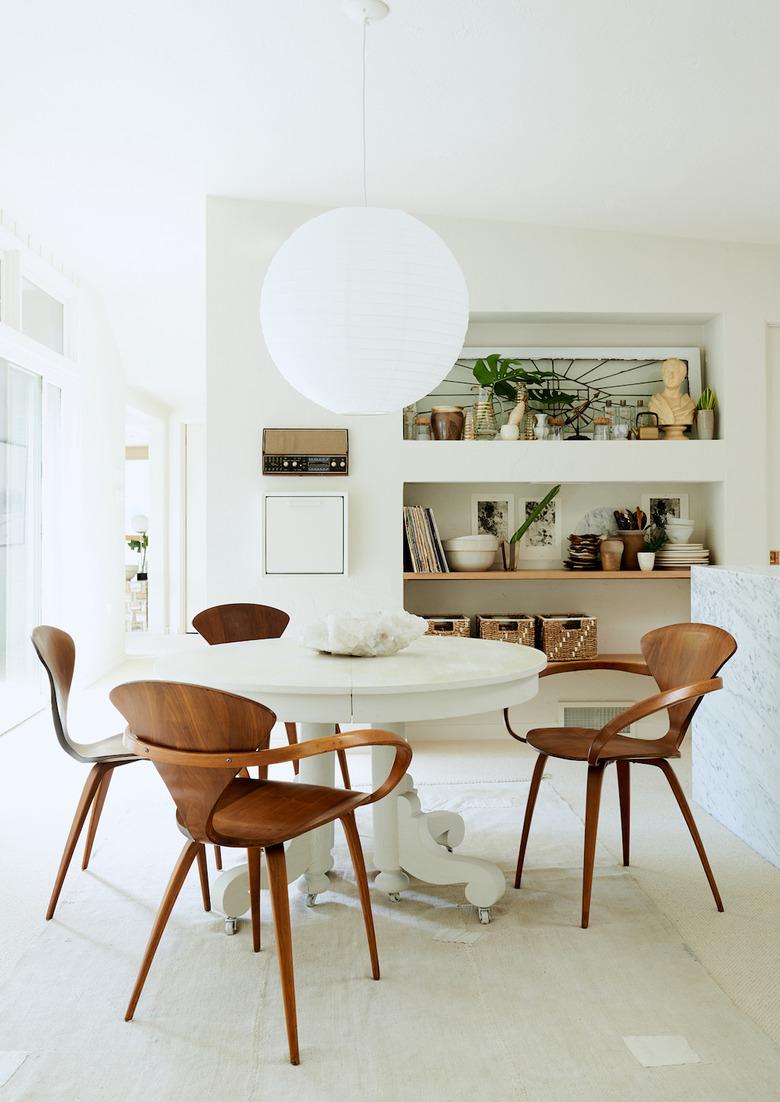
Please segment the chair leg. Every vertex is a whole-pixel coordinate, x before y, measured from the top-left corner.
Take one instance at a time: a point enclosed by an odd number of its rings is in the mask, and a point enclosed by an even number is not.
[[[618,760],[616,764],[619,796],[622,842],[623,866],[629,866],[630,862],[630,762]]]
[[[345,833],[359,891],[371,962],[373,979],[380,980],[380,971],[371,902],[362,848],[353,811],[340,818]]]
[[[113,767],[109,767],[105,773],[92,804],[92,809],[85,844],[81,868],[86,871],[90,858],[98,825],[110,783],[113,776]]]
[[[529,789],[520,844],[514,885],[516,889],[520,888],[525,856],[533,814],[544,769],[548,756],[540,753],[537,758]]]
[[[678,779],[670,763],[664,759],[660,759],[654,762],[663,772],[673,792],[689,830],[700,859],[717,907],[718,912],[723,912],[724,908],[720,894],[701,838],[693,816]]]
[[[347,759],[346,751],[342,749],[337,751],[337,756],[342,776],[344,786],[347,790],[351,788],[351,782]]]
[[[197,859],[201,891],[204,911],[210,912],[211,906],[207,863],[205,846],[200,845],[197,854]]]
[[[283,844],[266,847],[265,852],[273,912],[277,948],[287,1031],[290,1063],[297,1066],[300,1062],[298,1040],[292,945],[286,863]]]
[[[46,920],[50,920],[53,916],[70,862],[85,822],[90,807],[100,787],[106,771],[113,768],[102,763],[96,763],[89,772],[80,797],[65,846],[46,913]]]
[[[261,946],[261,848],[248,848],[247,852],[249,876],[249,886],[253,943],[253,952],[260,952]]]
[[[125,1021],[131,1021],[159,943],[176,900],[194,859],[203,845],[194,841],[187,841],[175,865],[156,916],[132,994],[125,1015]]]
[[[351,790],[351,782],[346,751],[342,749],[337,751],[337,755],[344,787]],[[335,733],[340,735],[341,731],[340,725],[336,723],[335,728]]]
[[[298,742],[297,727],[295,723],[285,722],[285,728],[289,745],[297,745]],[[294,772],[297,776],[299,772],[299,761],[297,760],[293,762]]]
[[[585,826],[581,925],[583,929],[588,928],[596,845],[600,800],[604,769],[604,765],[588,766]]]
[[[216,845],[215,844],[214,849],[215,864],[217,871],[221,871],[223,867],[222,860],[221,847]]]

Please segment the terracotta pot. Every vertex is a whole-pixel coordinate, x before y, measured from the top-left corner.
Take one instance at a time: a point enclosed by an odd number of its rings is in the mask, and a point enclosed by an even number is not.
[[[624,547],[622,569],[627,570],[639,570],[637,554],[643,549],[645,540],[644,532],[640,531],[625,531],[618,533],[617,538],[623,541]]]
[[[619,571],[621,568],[621,562],[624,552],[624,545],[622,540],[615,538],[608,538],[601,541],[599,548],[602,570],[609,571]]]
[[[463,408],[452,406],[444,406],[442,407],[433,407],[431,414],[431,431],[434,440],[458,440],[462,439],[465,418]]]

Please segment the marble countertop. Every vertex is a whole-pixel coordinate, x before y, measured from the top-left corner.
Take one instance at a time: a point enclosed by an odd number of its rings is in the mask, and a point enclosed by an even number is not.
[[[780,581],[780,566],[731,566],[725,564],[702,567],[693,566],[692,570],[696,575],[698,582],[708,574],[714,572],[722,572],[766,577],[771,579]]]

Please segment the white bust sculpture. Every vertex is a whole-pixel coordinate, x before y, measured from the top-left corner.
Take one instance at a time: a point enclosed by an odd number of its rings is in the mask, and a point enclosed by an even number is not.
[[[663,390],[651,396],[649,403],[649,410],[657,415],[660,425],[689,425],[693,423],[696,405],[690,395],[681,393],[681,386],[687,375],[687,366],[684,361],[674,357],[665,360],[661,366],[661,373],[664,385]]]

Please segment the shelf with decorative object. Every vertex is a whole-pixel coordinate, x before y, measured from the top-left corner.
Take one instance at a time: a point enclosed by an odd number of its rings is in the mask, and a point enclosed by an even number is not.
[[[404,572],[404,581],[538,581],[561,580],[572,581],[577,580],[594,581],[656,581],[690,579],[690,568],[684,569],[668,569],[648,571],[610,571],[598,570],[574,571],[563,569],[534,569],[514,571],[493,570],[487,571],[465,571],[441,573]]]
[[[726,479],[726,448],[723,440],[649,441],[403,441],[400,453],[402,481],[409,483],[519,482],[530,483],[672,482],[717,483]]]

